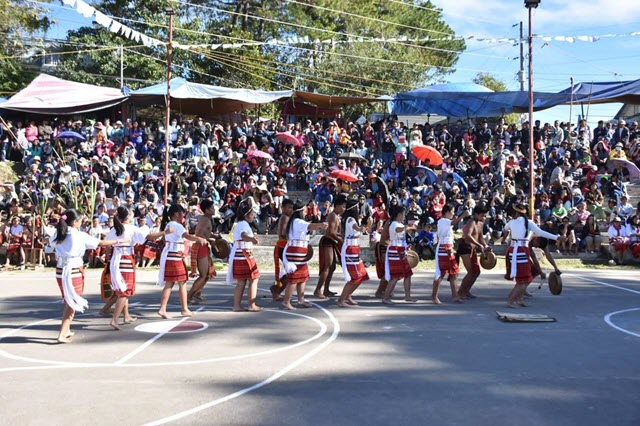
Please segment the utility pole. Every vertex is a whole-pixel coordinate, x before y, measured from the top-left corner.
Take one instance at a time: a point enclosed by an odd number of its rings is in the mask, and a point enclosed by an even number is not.
[[[528,78],[529,100],[529,211],[531,219],[534,220],[535,210],[535,154],[533,108],[534,103],[533,82],[533,43],[532,20],[532,9],[537,8],[541,0],[524,0],[525,6],[528,10],[528,42],[529,52],[528,62],[529,74]]]
[[[172,52],[172,43],[173,23],[173,19],[175,12],[171,7],[167,7],[166,12],[169,17],[169,29],[167,51],[167,85],[166,108],[165,134],[166,138],[165,145],[164,190],[163,204],[165,209],[168,208],[168,191],[170,179],[169,170],[169,162],[171,142],[171,137],[172,131],[170,127],[170,112],[171,114],[170,105],[171,72]]]
[[[120,78],[121,90],[124,89],[124,50],[122,44],[120,47]]]
[[[520,91],[525,91],[525,80],[524,57],[524,38],[523,23],[521,20],[519,24],[520,36],[520,68],[519,75],[520,87]]]

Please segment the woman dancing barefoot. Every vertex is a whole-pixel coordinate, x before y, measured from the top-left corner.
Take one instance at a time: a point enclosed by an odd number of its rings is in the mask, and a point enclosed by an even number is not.
[[[104,267],[109,271],[111,286],[117,297],[114,311],[110,326],[116,330],[120,330],[118,323],[120,315],[124,313],[124,324],[130,324],[137,319],[129,315],[129,298],[135,294],[136,282],[136,260],[134,256],[134,247],[138,244],[143,244],[148,240],[154,240],[172,233],[173,229],[169,227],[164,231],[153,233],[149,232],[149,228],[139,228],[132,225],[132,215],[127,207],[119,206],[114,217],[114,226],[106,236],[107,240],[123,238],[129,242],[114,245],[110,262]]]
[[[57,340],[61,343],[69,343],[74,333],[69,330],[76,311],[83,312],[88,306],[87,300],[82,297],[84,286],[84,277],[83,256],[87,250],[94,250],[101,246],[110,246],[120,243],[125,244],[127,240],[100,240],[79,230],[82,223],[83,218],[74,208],[64,212],[56,227],[56,231],[50,241],[50,246],[54,249],[57,258],[56,279],[64,300],[65,305],[63,311],[61,327]]]
[[[160,270],[157,284],[163,287],[158,315],[165,319],[169,319],[166,310],[174,283],[179,283],[179,297],[181,305],[181,312],[182,316],[191,316],[194,314],[188,309],[187,298],[186,283],[188,279],[186,264],[184,258],[184,241],[187,240],[198,242],[202,245],[208,245],[208,241],[203,238],[194,236],[189,234],[183,224],[184,218],[186,211],[180,204],[173,204],[163,213],[163,225],[161,228],[166,231],[170,229],[174,231],[166,235],[165,240],[165,244],[160,261]]]
[[[358,201],[352,200],[347,203],[347,207],[343,216],[344,230],[344,241],[341,253],[341,262],[343,273],[346,283],[340,296],[337,302],[338,306],[343,307],[350,307],[358,304],[351,297],[356,288],[363,282],[369,280],[369,276],[360,255],[360,237],[362,232],[367,228],[359,225],[359,213],[358,209],[359,205]]]
[[[309,223],[302,219],[305,204],[301,201],[297,200],[294,205],[294,211],[289,221],[287,228],[287,244],[283,252],[283,267],[281,270],[281,274],[287,273],[287,285],[283,302],[283,307],[290,310],[295,309],[291,303],[294,289],[297,289],[298,305],[306,308],[312,306],[305,300],[304,293],[306,284],[309,279],[309,273],[306,258],[308,251],[308,232],[320,229],[327,229],[327,223]]]
[[[239,312],[244,310],[241,305],[242,298],[246,284],[249,282],[247,298],[248,306],[246,310],[252,312],[258,312],[263,309],[256,305],[258,282],[260,275],[253,252],[253,245],[260,242],[254,235],[250,225],[255,220],[255,212],[248,204],[241,204],[238,209],[238,222],[233,231],[233,237],[234,243],[229,257],[230,261],[226,279],[228,285],[231,285],[234,279],[236,280],[236,286],[234,294],[233,312]]]

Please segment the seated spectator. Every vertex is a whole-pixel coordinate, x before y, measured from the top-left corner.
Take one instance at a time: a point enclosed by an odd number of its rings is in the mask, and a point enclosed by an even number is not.
[[[588,216],[585,226],[582,229],[581,235],[581,239],[585,245],[586,252],[589,253],[599,252],[602,238],[601,239],[600,230],[597,221],[593,215]]]
[[[610,263],[617,265],[624,264],[624,255],[629,245],[629,240],[626,226],[622,226],[623,222],[621,218],[616,216],[613,220],[608,230],[609,242],[609,253],[611,258]]]
[[[627,233],[629,238],[630,250],[632,254],[635,258],[640,258],[640,217],[634,214],[630,219],[627,225]]]
[[[575,233],[574,228],[571,224],[568,216],[564,216],[561,221],[558,227],[558,235],[559,235],[565,238],[557,241],[557,253],[568,254],[575,250],[575,253],[577,253],[576,242],[576,237]]]
[[[557,200],[555,206],[551,209],[551,214],[554,219],[559,222],[566,217],[568,217],[568,212],[564,205],[563,204],[562,200]]]

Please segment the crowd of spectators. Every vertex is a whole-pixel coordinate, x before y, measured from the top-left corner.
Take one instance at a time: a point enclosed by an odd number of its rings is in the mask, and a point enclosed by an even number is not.
[[[246,199],[256,211],[259,232],[271,233],[283,199],[292,191],[306,191],[309,201],[304,213],[308,221],[322,221],[331,211],[334,196],[343,192],[359,199],[360,218],[375,241],[391,205],[400,204],[407,208],[407,220],[420,228],[408,236],[415,249],[424,257],[433,256],[433,229],[445,204],[454,204],[457,215],[483,201],[491,208],[484,232],[493,243],[504,242],[503,227],[512,214],[512,204],[527,200],[530,171],[535,173],[535,217],[544,228],[569,237],[555,248],[562,253],[599,250],[603,235],[624,239],[625,247],[638,254],[640,212],[629,203],[626,186],[640,162],[640,127],[637,123],[601,122],[592,130],[583,119],[576,127],[565,123],[534,123],[535,164],[529,164],[529,122],[520,126],[482,121],[475,126],[459,121],[453,124],[405,124],[391,117],[376,123],[339,123],[335,121],[285,123],[285,119],[212,124],[201,119],[180,121],[173,118],[170,127],[170,174],[165,177],[166,130],[163,124],[142,120],[112,121],[6,121],[0,129],[0,161],[11,160],[24,163],[25,171],[16,184],[4,183],[0,196],[2,246],[20,266],[29,259],[29,250],[40,242],[41,233],[57,222],[66,205],[78,204],[88,213],[84,229],[99,236],[109,225],[110,218],[119,205],[129,206],[141,226],[157,227],[163,208],[164,189],[167,184],[168,203],[181,203],[189,210],[188,223],[196,219],[199,201],[210,198],[216,206],[216,231],[224,233],[230,231],[237,206]],[[420,163],[411,150],[421,144],[433,146],[443,156],[444,164],[435,168]],[[348,170],[360,179],[353,183],[330,178],[331,169]],[[296,142],[287,144],[276,139],[277,132],[294,135]],[[86,140],[56,137],[63,131],[77,132]],[[619,252],[612,251],[613,262],[624,261]]]

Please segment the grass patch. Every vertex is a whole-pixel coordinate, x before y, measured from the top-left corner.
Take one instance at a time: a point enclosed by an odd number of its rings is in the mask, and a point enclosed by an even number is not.
[[[0,162],[0,184],[7,183],[16,183],[19,179],[18,174],[15,172],[14,167],[15,163],[10,161]]]

